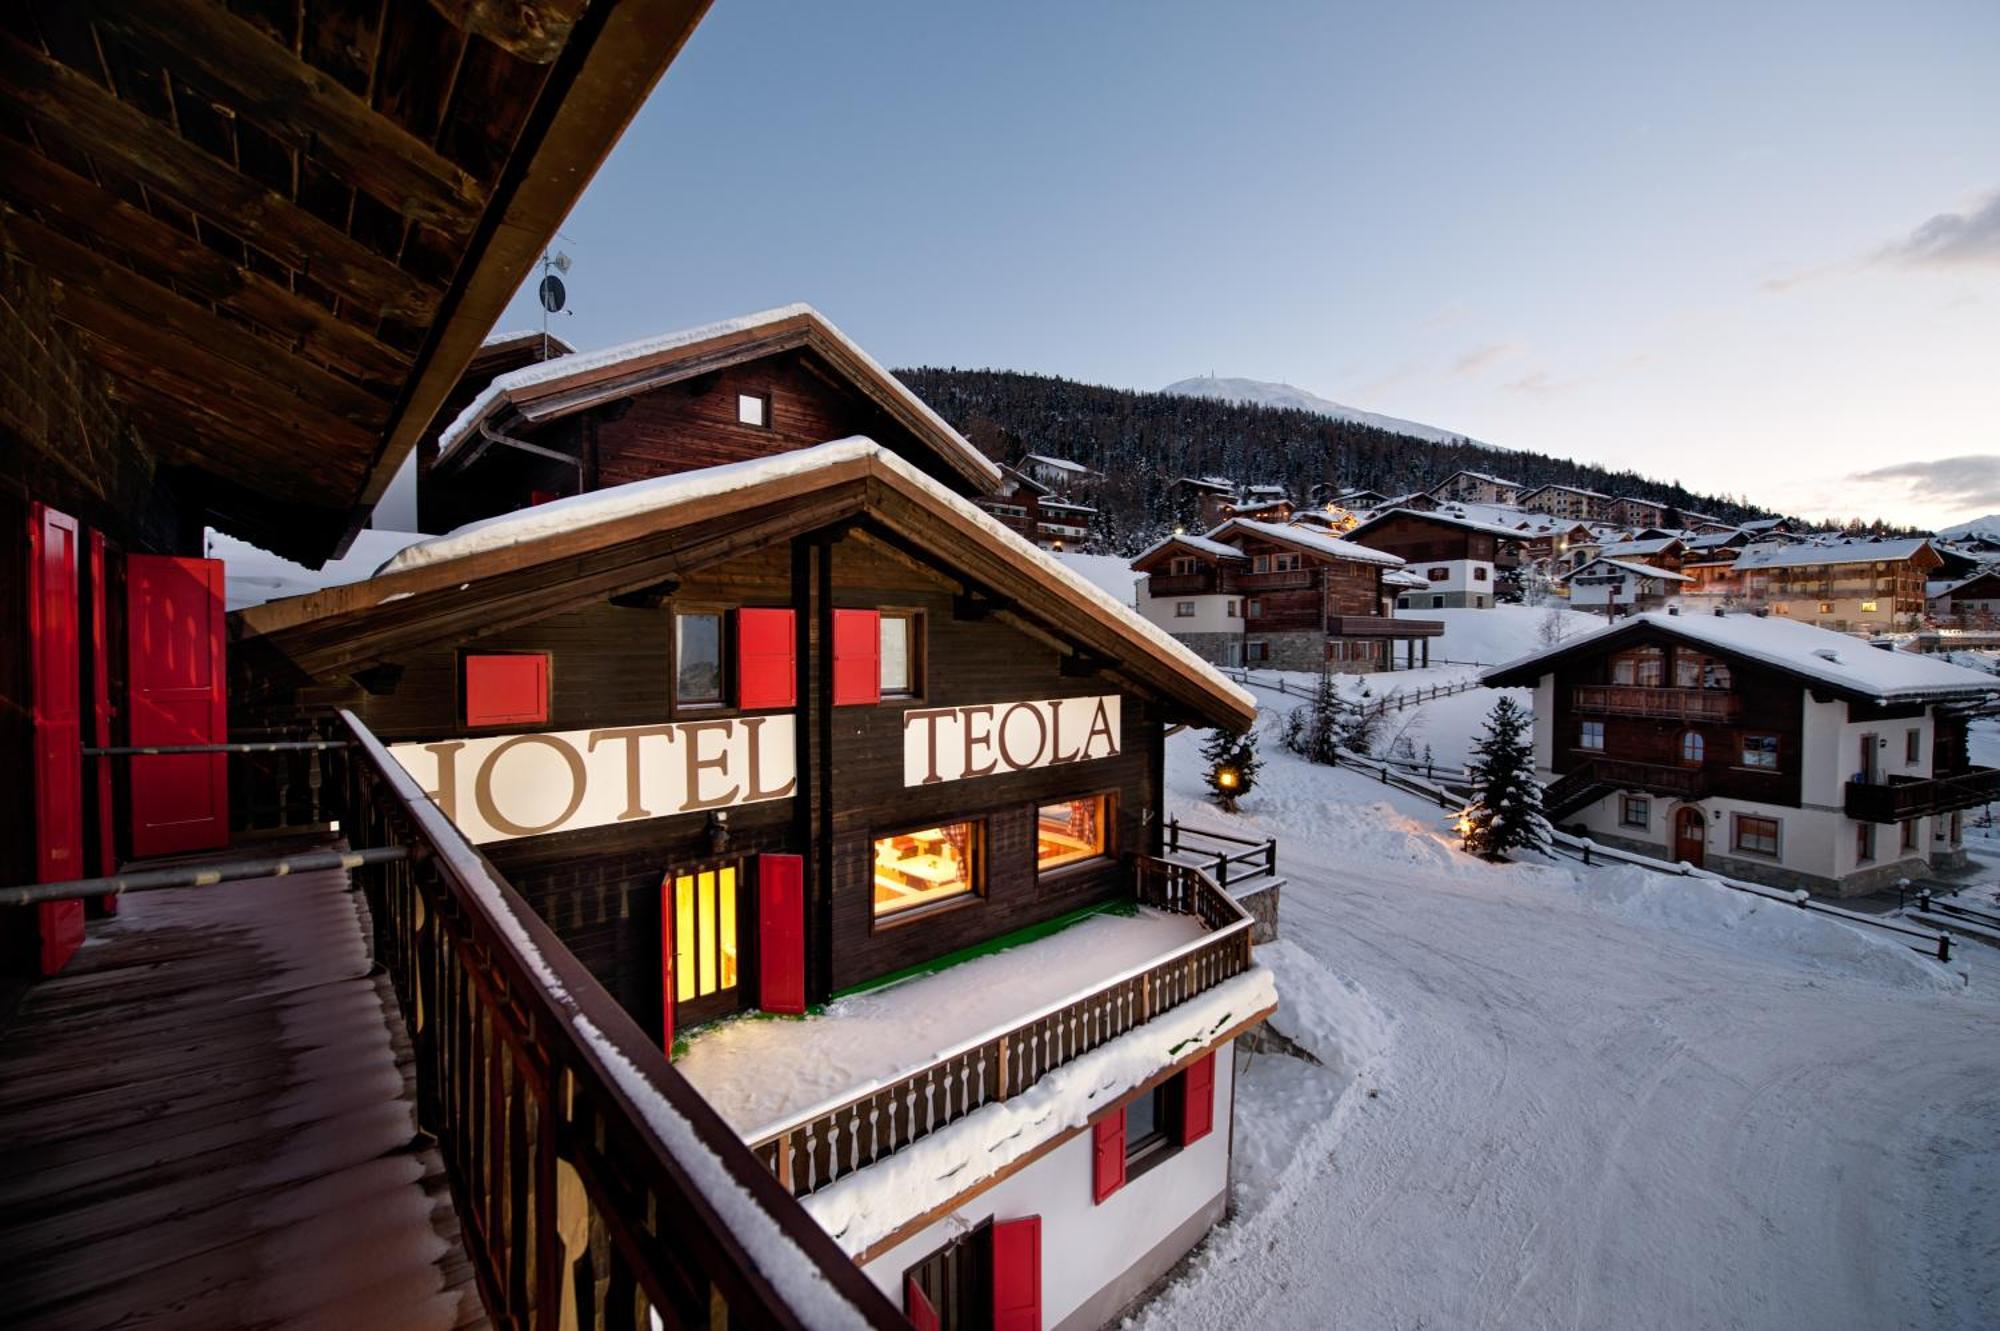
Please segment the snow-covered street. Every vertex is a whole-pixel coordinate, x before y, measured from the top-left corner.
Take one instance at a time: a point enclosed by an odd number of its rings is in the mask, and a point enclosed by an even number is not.
[[[1136,1321],[1145,1328],[1334,1327],[1989,1327],[2000,1324],[2000,1004],[1986,950],[1950,970],[1835,923],[1700,884],[1635,871],[1484,865],[1452,850],[1438,814],[1353,774],[1304,764],[1265,742],[1266,767],[1240,823],[1281,837],[1284,944],[1259,952],[1279,973],[1284,1031],[1331,1061],[1327,1070],[1268,1054],[1252,1061],[1236,1121],[1240,1215]],[[1220,828],[1230,820],[1201,803],[1195,736],[1170,744],[1174,802],[1188,822]]]

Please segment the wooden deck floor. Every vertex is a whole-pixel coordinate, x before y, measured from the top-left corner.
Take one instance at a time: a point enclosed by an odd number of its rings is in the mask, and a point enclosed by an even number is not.
[[[407,1091],[408,1042],[388,982],[370,974],[364,899],[336,872],[129,896],[116,919],[92,921],[88,942],[64,974],[33,986],[0,1033],[0,1323],[41,1328],[447,1328],[486,1325],[438,1156],[418,1141]]]

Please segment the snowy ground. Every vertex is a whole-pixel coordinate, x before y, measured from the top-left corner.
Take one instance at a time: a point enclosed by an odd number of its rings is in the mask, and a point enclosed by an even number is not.
[[[2000,998],[1986,953],[1948,969],[1846,926],[1709,885],[1627,869],[1485,865],[1458,854],[1442,833],[1441,812],[1347,772],[1309,766],[1266,743],[1267,765],[1240,818],[1244,829],[1280,835],[1284,943],[1258,950],[1280,979],[1281,1029],[1322,1058],[1325,1069],[1269,1054],[1250,1061],[1237,1111],[1238,1215],[1136,1320],[1141,1328],[1539,1327],[1964,1328],[2000,1326]],[[1221,828],[1231,820],[1200,802],[1197,736],[1170,743],[1171,804],[1192,824]]]

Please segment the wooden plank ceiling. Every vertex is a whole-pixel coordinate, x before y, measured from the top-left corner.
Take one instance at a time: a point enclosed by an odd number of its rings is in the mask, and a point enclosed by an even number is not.
[[[704,12],[707,0],[204,0],[19,0],[0,7],[0,253],[46,277],[50,311],[106,379],[136,438],[188,504],[217,526],[312,564],[343,549],[578,195]],[[58,449],[51,422],[13,420],[30,445]]]

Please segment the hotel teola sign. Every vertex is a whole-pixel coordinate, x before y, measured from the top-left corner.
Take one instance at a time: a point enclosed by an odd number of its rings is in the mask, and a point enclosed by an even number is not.
[[[389,750],[471,842],[484,843],[787,798],[795,789],[795,723],[789,714],[496,736],[392,745]]]
[[[1120,751],[1120,698],[1117,694],[1086,697],[911,710],[904,714],[904,777],[906,788],[1117,756]]]

